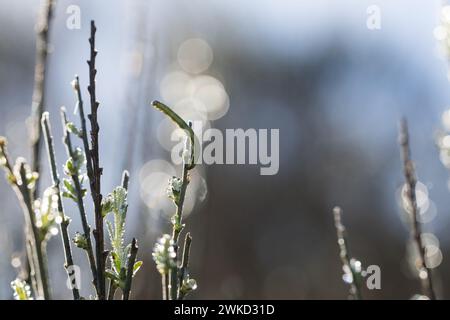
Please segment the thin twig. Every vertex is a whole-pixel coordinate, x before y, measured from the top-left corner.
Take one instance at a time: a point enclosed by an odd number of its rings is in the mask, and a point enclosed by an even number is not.
[[[181,291],[181,287],[184,279],[187,273],[188,268],[189,264],[190,250],[192,239],[189,232],[188,232],[185,237],[183,252],[183,256],[181,265],[179,273],[179,278],[178,283],[179,281],[178,295],[178,299],[181,300],[185,297],[184,296]]]
[[[93,278],[93,285],[97,291],[97,275],[96,264],[92,244],[90,233],[91,233],[91,229],[87,219],[87,216],[83,200],[83,194],[82,187],[79,176],[77,171],[77,174],[70,175],[76,192],[77,201],[77,206],[78,206],[83,229],[85,239],[87,245],[85,250],[88,257],[89,262]],[[65,108],[63,106],[61,109],[61,114],[62,122],[64,130],[64,136],[63,140],[66,147],[67,154],[69,158],[75,159],[75,153],[73,149],[69,130],[67,126],[68,124]]]
[[[65,260],[65,266],[69,279],[72,280],[69,268],[74,265],[73,260],[70,240],[68,226],[71,220],[65,216],[64,209],[62,201],[62,194],[60,190],[60,182],[58,174],[53,143],[53,139],[51,132],[49,121],[49,117],[48,112],[43,112],[41,123],[44,135],[44,138],[46,142],[49,161],[51,174],[53,185],[58,195],[58,199],[57,203],[58,207],[58,211],[60,215],[61,220],[60,225],[61,234],[64,248]],[[80,297],[78,289],[76,285],[72,285],[72,291],[74,299],[77,301]]]
[[[422,236],[421,225],[418,218],[419,214],[416,197],[416,183],[417,181],[413,162],[412,162],[411,157],[409,141],[408,127],[406,119],[403,118],[400,122],[399,131],[399,142],[401,150],[401,155],[403,163],[403,172],[405,177],[406,195],[410,205],[412,222],[411,227],[411,237],[414,242],[419,254],[418,261],[419,275],[421,282],[422,293],[427,296],[432,300],[436,300],[435,291],[434,293],[431,271],[426,264],[426,249],[423,243]]]
[[[180,192],[179,199],[178,203],[176,204],[177,208],[175,216],[175,224],[179,226],[182,226],[182,221],[183,207],[186,193],[187,187],[189,183],[189,172],[188,165],[184,163],[183,167],[182,178],[182,184]],[[182,227],[174,227],[173,230],[172,235],[174,243],[178,246],[178,242],[179,236],[182,230]]]
[[[45,110],[44,104],[46,75],[47,67],[47,60],[49,44],[49,32],[55,4],[55,0],[45,0],[42,10],[36,26],[36,52],[34,78],[34,86],[32,98],[31,117],[31,128],[30,141],[32,150],[31,163],[31,170],[40,173],[41,134],[40,131],[40,120],[42,115]],[[37,181],[34,193],[34,198],[36,198],[39,193],[39,181]]]
[[[33,241],[30,237],[30,232],[28,231],[29,227],[28,225],[24,228],[26,239],[25,237],[26,247],[26,251],[27,265],[29,268],[28,273],[28,277],[30,280],[33,291],[36,295],[38,295],[39,289],[40,284],[38,284],[36,272],[35,261],[35,255],[33,249]]]
[[[182,179],[182,183],[178,202],[176,203],[177,209],[174,217],[174,221],[172,233],[172,238],[174,242],[174,248],[177,258],[178,254],[179,243],[178,245],[179,236],[183,228],[182,220],[183,206],[186,192],[189,181],[189,173],[188,164],[184,164],[183,167]],[[178,281],[178,277],[177,266],[170,271],[170,285],[169,283],[170,291],[170,300],[176,300],[178,296],[178,292],[181,285]]]
[[[41,142],[40,119],[44,110],[45,85],[46,77],[50,27],[54,9],[55,1],[51,0],[45,0],[40,13],[36,26],[36,50],[35,57],[34,80],[34,84],[32,96],[31,111],[29,133],[29,142],[31,149],[31,171],[40,173],[40,156],[42,144]],[[27,254],[27,259],[26,264],[32,284],[36,284],[36,279],[32,278],[36,275],[36,270],[33,270],[32,261],[29,261],[30,257]],[[33,199],[38,198],[39,190],[40,180],[37,180],[33,192]],[[32,237],[28,232],[26,238]],[[25,230],[30,230],[29,225]]]
[[[94,181],[93,175],[92,160],[91,156],[89,143],[88,138],[88,133],[86,124],[86,120],[84,111],[83,102],[80,85],[79,77],[75,75],[75,79],[73,82],[73,87],[75,91],[77,98],[77,103],[76,110],[78,110],[80,115],[80,119],[83,145],[85,153],[86,159],[86,165],[87,173],[89,180]],[[92,187],[92,181],[90,186]],[[94,195],[91,196],[94,198]]]
[[[122,300],[128,300],[130,294],[134,269],[134,265],[136,260],[138,249],[137,242],[135,238],[133,238],[131,245],[130,251],[127,262],[127,269],[125,285],[124,287]]]
[[[90,95],[91,113],[88,117],[91,124],[91,150],[89,151],[92,164],[92,172],[88,174],[91,186],[91,194],[94,202],[95,220],[95,226],[94,235],[96,242],[97,280],[98,282],[98,296],[99,300],[104,300],[106,296],[105,289],[105,266],[107,254],[104,249],[104,237],[103,220],[101,206],[102,199],[101,188],[101,181],[102,169],[99,164],[99,141],[98,137],[99,133],[99,126],[97,118],[97,112],[99,105],[98,101],[96,99],[96,86],[95,79],[97,71],[95,65],[95,60],[97,53],[95,46],[95,37],[96,29],[94,21],[91,21],[91,34],[89,39],[90,47],[90,58],[87,62],[89,66],[89,82],[88,91]]]
[[[346,269],[351,272],[352,280],[350,284],[350,292],[352,297],[357,300],[361,300],[362,298],[359,277],[351,263],[352,258],[350,254],[347,241],[346,230],[342,222],[342,209],[339,207],[335,207],[333,210],[334,216],[335,226],[337,234],[338,243],[340,251],[340,255],[342,263],[345,268]]]
[[[78,110],[80,116],[80,120],[83,145],[86,161],[86,170],[90,185],[91,196],[94,202],[95,222],[97,227],[97,206],[96,198],[97,200],[95,178],[93,167],[93,163],[89,141],[85,115],[80,83],[79,77],[76,74],[73,84],[73,88],[76,94],[77,100],[76,110]],[[100,294],[99,269],[100,268],[99,261],[104,262],[106,259],[106,257],[102,257],[102,254],[98,254],[104,250],[99,249],[99,243],[96,239],[96,271],[97,273],[95,277],[96,283],[97,295],[99,299],[105,296]],[[92,36],[92,28],[91,30],[91,38]],[[89,67],[91,65],[88,60]],[[97,239],[94,232],[94,237]],[[103,263],[103,270],[105,264]],[[91,46],[91,52],[92,50],[92,44]],[[101,211],[101,204],[100,209]],[[95,78],[94,81],[95,84]]]

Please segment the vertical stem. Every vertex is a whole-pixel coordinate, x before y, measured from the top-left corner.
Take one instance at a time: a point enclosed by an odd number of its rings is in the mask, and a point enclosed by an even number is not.
[[[31,134],[30,141],[32,150],[31,163],[31,170],[40,173],[41,134],[39,122],[44,110],[45,83],[47,67],[47,61],[49,42],[49,37],[50,23],[52,19],[55,2],[54,0],[45,0],[36,27],[36,52],[34,78],[34,86],[32,98],[31,117]],[[39,181],[37,181],[34,193],[34,198],[39,192]]]
[[[64,249],[65,259],[65,266],[67,274],[71,281],[71,275],[69,271],[69,267],[74,265],[72,255],[68,226],[71,220],[67,218],[64,213],[64,209],[62,201],[62,195],[60,189],[60,182],[58,174],[53,143],[53,138],[51,132],[49,121],[48,113],[44,112],[42,117],[42,121],[41,121],[44,134],[44,138],[46,142],[49,161],[53,185],[58,195],[58,211],[60,215],[61,220],[60,227]],[[72,285],[72,291],[74,299],[77,301],[80,297],[78,289],[76,286]]]
[[[426,264],[426,249],[423,243],[422,238],[421,224],[418,219],[419,213],[416,198],[416,183],[417,181],[413,163],[411,159],[409,140],[408,127],[406,119],[403,118],[400,123],[399,134],[399,141],[401,149],[401,155],[403,163],[403,170],[405,178],[406,193],[411,209],[412,226],[411,227],[411,237],[414,242],[419,254],[419,276],[421,280],[422,293],[427,296],[432,300],[436,299],[432,281],[431,270]]]
[[[162,277],[162,292],[163,300],[169,300],[168,292],[170,291],[168,290],[169,284],[169,274],[165,273]]]
[[[72,182],[73,182],[77,197],[77,206],[78,206],[83,229],[84,235],[87,242],[86,253],[88,257],[89,262],[93,278],[93,285],[97,291],[97,275],[96,264],[94,256],[91,238],[90,233],[91,233],[91,229],[87,219],[87,216],[83,200],[83,195],[81,183],[79,178],[78,173],[71,176]],[[66,146],[67,156],[75,160],[75,154],[73,149],[69,132],[67,126],[68,123],[65,108],[61,108],[61,114],[62,122],[64,130],[64,137],[63,141]]]
[[[29,268],[29,276],[34,294],[36,295],[34,296],[39,296],[39,285],[36,278],[37,277],[36,273],[35,260],[36,260],[35,255],[33,249],[33,241],[30,237],[30,231],[28,231],[28,226],[25,227],[26,242],[26,246],[27,260]]]
[[[176,247],[178,247],[178,242],[179,236],[182,230],[182,214],[185,197],[188,184],[189,184],[189,174],[188,165],[184,163],[183,167],[182,178],[182,184],[179,197],[179,201],[176,204],[177,208],[175,216],[175,222],[172,234],[172,237]]]
[[[138,249],[137,242],[135,238],[133,238],[131,245],[130,253],[128,257],[127,264],[127,270],[125,286],[123,291],[123,295],[122,299],[124,300],[128,300],[130,294],[132,282],[134,265],[136,260]]]
[[[94,235],[96,242],[97,270],[98,292],[98,297],[100,300],[104,300],[106,296],[105,279],[105,265],[107,254],[104,249],[104,240],[103,219],[101,209],[102,196],[101,191],[101,181],[102,169],[99,164],[99,140],[98,142],[99,127],[97,117],[97,112],[99,105],[96,99],[96,94],[95,79],[97,71],[95,67],[95,60],[97,53],[95,46],[95,37],[96,29],[94,21],[91,21],[91,34],[89,39],[90,47],[90,58],[87,62],[89,66],[89,83],[88,90],[90,95],[91,113],[88,117],[91,124],[91,144],[92,148],[89,152],[92,163],[92,170],[90,178],[91,188],[91,194],[93,198],[95,215],[95,226]]]
[[[187,233],[185,237],[183,252],[182,264],[181,265],[179,275],[179,281],[178,279],[179,285],[177,298],[181,301],[184,297],[184,296],[181,291],[181,287],[183,283],[183,279],[185,278],[189,264],[190,250],[192,239],[190,235],[190,233]]]
[[[45,0],[41,10],[40,15],[36,24],[36,50],[35,57],[34,84],[32,97],[30,123],[29,140],[31,148],[31,170],[40,173],[40,156],[41,150],[40,123],[40,119],[44,110],[45,83],[47,66],[47,60],[49,41],[49,31],[55,5],[53,0]],[[27,261],[26,263],[32,283],[37,281],[32,277],[37,275],[36,270],[32,270],[33,268],[31,259],[36,259],[29,255],[35,250],[27,250]],[[39,192],[40,179],[38,180],[33,191],[33,199],[36,199]],[[27,234],[26,237],[29,238],[33,235]],[[25,229],[30,232],[30,226]]]
[[[95,178],[93,167],[93,162],[91,154],[91,150],[88,138],[88,132],[86,122],[79,78],[78,76],[75,76],[75,79],[73,83],[73,87],[76,93],[77,99],[77,108],[80,115],[80,119],[84,152],[85,151],[87,176],[88,176],[90,185],[91,197],[94,203],[94,212],[96,228],[98,224],[97,219],[98,206],[96,200],[97,198]],[[98,240],[95,231],[94,236],[96,240],[96,270],[96,274],[95,278],[96,284],[97,295],[99,299],[104,299],[105,293],[101,293],[100,288],[102,282],[99,279],[100,270],[102,261],[105,261],[106,258],[103,257],[101,246]],[[88,62],[90,68],[91,64]],[[92,44],[91,46],[91,52],[92,50]],[[103,264],[103,270],[104,268],[104,263]],[[92,34],[92,28],[91,31]],[[95,84],[95,78],[94,81]]]
[[[177,258],[178,256],[178,251],[179,243],[178,245],[179,236],[181,232],[183,227],[182,220],[182,214],[184,201],[187,188],[189,181],[188,169],[188,165],[184,163],[183,167],[182,180],[182,184],[181,188],[178,202],[176,203],[177,209],[175,215],[175,219],[173,227],[172,238],[174,242],[174,248]],[[178,267],[175,267],[170,273],[170,300],[177,300],[179,288],[181,283],[178,283]]]
[[[52,298],[50,292],[46,254],[42,251],[46,249],[43,245],[44,240],[41,237],[37,227],[32,203],[32,194],[26,184],[26,174],[25,165],[22,161],[19,172],[22,184],[17,187],[22,198],[21,204],[22,203],[24,211],[28,217],[28,223],[31,227],[32,237],[32,243],[31,244],[33,248],[35,261],[33,262],[36,274],[36,281],[38,284],[39,290],[39,296],[47,300]]]

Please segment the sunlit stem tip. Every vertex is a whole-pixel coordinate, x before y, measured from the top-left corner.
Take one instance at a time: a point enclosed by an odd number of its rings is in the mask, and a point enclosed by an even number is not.
[[[194,132],[189,124],[184,121],[179,115],[166,105],[156,100],[151,103],[153,107],[154,107],[169,117],[172,121],[176,123],[178,127],[186,132],[189,138],[190,142],[190,160],[191,160],[189,164],[187,164],[187,169],[190,170],[195,167],[195,154],[194,150],[195,142],[195,136]]]

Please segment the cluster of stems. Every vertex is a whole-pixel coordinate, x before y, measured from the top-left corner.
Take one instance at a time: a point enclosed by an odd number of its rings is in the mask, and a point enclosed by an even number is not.
[[[51,299],[51,293],[48,274],[48,266],[46,250],[46,244],[47,240],[46,236],[42,234],[37,226],[34,206],[35,200],[34,195],[35,183],[29,183],[30,175],[36,175],[37,180],[37,173],[31,171],[23,158],[17,158],[14,168],[9,157],[6,147],[7,139],[0,137],[0,156],[3,167],[6,173],[7,179],[15,192],[24,213],[27,256],[30,273],[29,275],[35,297],[38,299]]]
[[[79,292],[79,284],[75,282],[78,277],[73,274],[75,269],[69,227],[70,219],[65,212],[63,197],[71,198],[77,205],[83,231],[82,234],[77,233],[73,239],[74,244],[86,252],[92,275],[92,283],[96,293],[95,297],[100,300],[114,299],[114,294],[119,287],[122,291],[122,300],[129,300],[133,277],[142,265],[141,261],[136,261],[138,249],[137,242],[135,238],[127,247],[123,246],[129,175],[127,171],[123,173],[120,191],[121,199],[108,196],[111,203],[102,203],[101,182],[102,170],[99,157],[99,145],[98,102],[96,98],[95,78],[97,71],[95,65],[96,54],[95,43],[96,26],[92,20],[89,42],[90,46],[90,58],[87,62],[89,67],[89,84],[87,88],[90,96],[91,111],[87,117],[90,122],[90,132],[88,132],[79,79],[77,75],[72,83],[76,95],[77,107],[80,118],[80,130],[68,120],[65,108],[61,108],[61,118],[64,132],[63,139],[68,159],[63,169],[69,179],[60,180],[48,112],[42,112],[43,90],[43,82],[38,85],[40,94],[39,99],[41,107],[33,110],[41,115],[40,128],[46,144],[52,183],[51,190],[51,210],[57,213],[55,221],[59,223],[64,252],[67,275],[71,282],[70,289],[75,300],[82,299]],[[0,164],[5,170],[7,177],[19,200],[23,210],[26,222],[26,239],[27,255],[34,298],[39,299],[51,299],[51,294],[47,264],[46,245],[51,233],[49,223],[43,226],[36,220],[38,216],[44,214],[35,195],[38,178],[38,173],[30,169],[23,159],[19,158],[13,167],[6,149],[6,138],[0,137]],[[115,275],[107,269],[106,261],[110,251],[105,251],[104,222],[106,215],[111,211],[115,213],[115,224],[120,223],[119,227],[110,228],[110,236],[114,237],[113,249],[111,253],[111,269],[116,271]],[[87,190],[82,187],[85,177],[82,171],[85,164],[94,210],[95,229],[92,233],[95,240],[95,247],[91,237],[91,229],[84,200]],[[22,288],[28,288],[26,282],[19,279],[12,282],[16,298],[29,298]],[[33,147],[33,167],[39,169],[39,141]],[[75,147],[72,137],[81,138],[83,149]],[[112,275],[109,292],[106,291],[106,272]],[[48,19],[50,18],[53,2],[48,0]],[[42,38],[47,39],[48,30],[45,28]],[[111,233],[111,230],[121,231]],[[117,261],[119,254],[121,260]]]

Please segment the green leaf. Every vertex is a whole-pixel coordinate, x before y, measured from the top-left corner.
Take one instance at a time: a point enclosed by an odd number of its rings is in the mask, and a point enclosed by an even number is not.
[[[69,192],[74,195],[76,194],[76,192],[74,187],[68,179],[63,179],[63,182],[64,186],[68,192]]]
[[[119,280],[118,276],[111,270],[107,269],[109,270],[105,270],[105,276],[111,280],[114,281],[118,282]]]
[[[120,272],[122,263],[121,264],[120,258],[116,252],[112,251],[111,254],[113,264],[115,272],[118,273]]]
[[[62,194],[63,197],[71,199],[74,201],[77,201],[76,197],[68,192],[67,191],[63,191]]]
[[[64,166],[64,173],[69,176],[76,175],[77,173],[77,172],[75,168],[73,163],[73,159],[71,158],[69,158],[66,162]]]
[[[133,267],[133,278],[139,270],[143,264],[143,261],[139,261],[135,262],[135,263]]]
[[[76,127],[74,123],[70,122],[69,121],[66,125],[68,131],[81,138],[82,138],[82,132]]]
[[[103,199],[101,206],[102,210],[102,217],[106,217],[107,214],[111,212],[112,212],[112,200],[108,195],[107,197]]]

